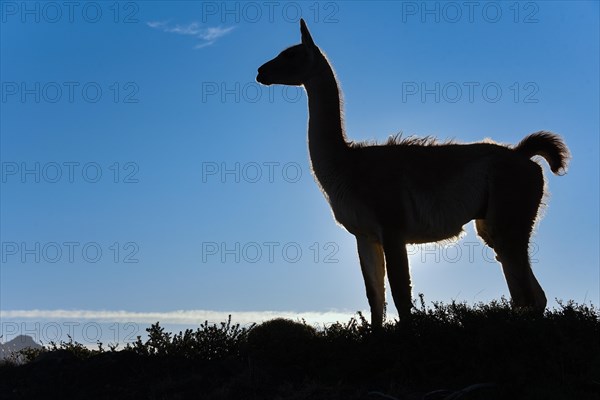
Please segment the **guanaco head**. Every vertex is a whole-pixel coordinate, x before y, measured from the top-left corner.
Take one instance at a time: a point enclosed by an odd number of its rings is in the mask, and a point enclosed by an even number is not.
[[[297,86],[302,85],[312,75],[316,57],[320,51],[314,43],[309,31],[303,19],[300,19],[300,26],[302,43],[288,48],[283,51],[275,58],[262,65],[258,70],[256,81],[264,85],[279,84]]]

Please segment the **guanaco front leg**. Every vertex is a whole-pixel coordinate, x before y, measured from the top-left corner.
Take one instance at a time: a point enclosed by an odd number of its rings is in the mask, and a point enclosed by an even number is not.
[[[385,263],[383,249],[380,243],[361,237],[357,237],[358,250],[361,267],[366,288],[366,292],[371,312],[371,325],[375,329],[382,327],[385,301]]]
[[[410,316],[410,312],[412,307],[411,290],[411,282],[407,252],[405,243],[394,236],[384,238],[385,263],[393,299],[401,320],[407,320]]]

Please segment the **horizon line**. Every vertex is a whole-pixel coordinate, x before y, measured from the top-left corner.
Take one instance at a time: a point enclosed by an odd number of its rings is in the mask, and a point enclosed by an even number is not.
[[[119,310],[76,310],[56,309],[52,310],[32,309],[30,310],[0,310],[0,320],[7,319],[17,320],[21,319],[58,320],[93,320],[105,322],[124,322],[153,323],[158,322],[168,324],[201,324],[205,322],[214,323],[227,322],[230,316],[233,323],[245,324],[258,323],[277,318],[283,318],[295,320],[304,320],[311,323],[325,323],[346,322],[357,315],[359,310],[353,312],[345,310],[311,311],[298,312],[294,311],[275,311],[271,310],[257,311],[238,311],[192,310],[180,310],[149,312],[142,312]],[[360,310],[364,315],[368,315],[368,310]]]

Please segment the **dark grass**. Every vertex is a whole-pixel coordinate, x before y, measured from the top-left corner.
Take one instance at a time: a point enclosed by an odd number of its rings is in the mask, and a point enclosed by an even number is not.
[[[506,300],[473,306],[454,302],[447,305],[435,303],[429,309],[422,304],[414,310],[411,321],[387,323],[382,332],[373,332],[361,314],[347,323],[338,323],[318,329],[302,323],[278,319],[248,328],[226,322],[218,325],[204,324],[197,329],[173,334],[166,332],[158,323],[148,328],[149,337],[145,342],[140,339],[123,350],[105,349],[90,350],[77,343],[53,344],[41,352],[25,352],[26,364],[0,366],[0,398],[75,398],[98,399],[132,398],[165,399],[207,398],[214,399],[521,399],[600,399],[600,314],[593,306],[579,305],[569,302],[540,316],[512,309]]]

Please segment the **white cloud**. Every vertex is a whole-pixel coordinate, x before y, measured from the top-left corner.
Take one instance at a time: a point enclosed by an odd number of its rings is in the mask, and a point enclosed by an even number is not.
[[[208,42],[200,43],[194,46],[194,49],[200,49],[211,45],[215,42],[214,41],[210,41]]]
[[[215,40],[225,35],[234,29],[234,27],[223,28],[219,27],[210,27],[200,34],[200,37],[205,40]]]
[[[257,323],[279,317],[295,320],[304,319],[311,324],[327,324],[339,321],[343,323],[347,322],[354,316],[354,312],[333,310],[324,312],[263,311],[223,311],[201,310],[180,310],[164,312],[134,312],[118,310],[114,311],[106,310],[39,310],[0,310],[0,319],[9,320],[31,319],[38,320],[70,320],[74,321],[87,320],[99,322],[132,322],[150,324],[159,321],[163,324],[199,324],[205,321],[216,323],[227,321],[229,314],[232,318],[232,322],[243,324]]]
[[[212,45],[220,38],[231,32],[235,27],[203,27],[197,22],[193,22],[186,25],[180,25],[178,24],[171,26],[168,21],[150,21],[145,24],[154,29],[159,29],[165,32],[194,37],[202,42],[195,45],[194,48],[198,49]]]
[[[161,28],[167,24],[169,22],[167,21],[156,21],[152,22],[147,22],[147,25],[152,28]]]
[[[165,32],[174,33],[184,35],[190,35],[194,36],[199,35],[203,32],[200,29],[199,24],[195,22],[192,23],[186,26],[175,25],[174,27],[168,27],[164,29]]]

